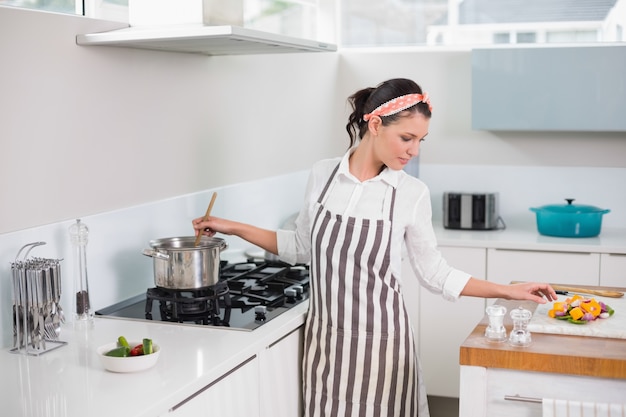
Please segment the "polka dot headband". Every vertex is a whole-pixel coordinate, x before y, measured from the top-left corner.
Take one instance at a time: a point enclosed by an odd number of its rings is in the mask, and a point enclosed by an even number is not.
[[[393,99],[379,106],[370,113],[363,115],[363,121],[369,121],[374,116],[388,116],[396,114],[413,106],[421,102],[423,102],[427,104],[431,112],[432,108],[429,97],[427,92],[423,94],[410,94],[401,96]]]

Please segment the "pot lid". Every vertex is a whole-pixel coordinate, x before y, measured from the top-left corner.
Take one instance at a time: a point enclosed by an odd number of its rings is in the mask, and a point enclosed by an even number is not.
[[[611,210],[599,208],[599,207],[588,205],[573,204],[574,199],[564,199],[568,204],[555,204],[542,206],[538,208],[531,208],[532,211],[545,211],[553,213],[573,214],[596,213],[607,213]]]

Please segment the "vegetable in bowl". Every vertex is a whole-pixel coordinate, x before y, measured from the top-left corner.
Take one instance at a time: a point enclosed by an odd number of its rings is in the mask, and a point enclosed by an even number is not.
[[[117,343],[117,347],[105,353],[105,356],[118,357],[140,356],[154,353],[152,339],[144,338],[141,344],[137,344],[132,348],[124,336],[120,336]]]
[[[125,337],[120,336],[116,342],[110,343],[102,346],[97,349],[98,356],[100,357],[101,362],[106,369],[113,372],[132,372],[141,371],[150,368],[156,364],[160,353],[160,349],[158,345],[153,343],[151,339],[145,338],[140,342],[128,342]]]

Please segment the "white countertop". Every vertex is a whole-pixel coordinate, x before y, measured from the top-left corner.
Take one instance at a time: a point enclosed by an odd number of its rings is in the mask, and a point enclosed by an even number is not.
[[[579,252],[626,254],[626,228],[603,228],[599,236],[590,238],[564,238],[544,236],[539,234],[534,224],[530,225],[509,225],[505,230],[457,230],[445,229],[440,223],[434,222],[435,232],[440,246],[474,247],[521,250]]]
[[[68,416],[110,417],[115,416],[152,417],[164,414],[172,407],[239,364],[263,350],[267,346],[303,324],[308,305],[305,301],[253,331],[244,331],[156,322],[126,320],[96,317],[93,330],[76,332],[70,323],[63,326],[60,338],[68,344],[38,356],[11,353],[8,348],[0,352],[0,368],[2,372],[0,391],[2,415],[11,416],[45,417]],[[150,338],[162,348],[158,363],[151,369],[135,373],[119,374],[106,371],[102,366],[96,353],[97,347],[117,340],[121,334],[129,340],[140,340],[145,337]]]
[[[8,347],[0,351],[0,367],[2,374],[0,385],[0,397],[4,416],[72,416],[107,417],[118,415],[138,417],[161,415],[180,402],[304,323],[308,303],[302,303],[252,332],[166,323],[96,317],[94,329],[90,331],[74,331],[71,324],[64,325],[60,338],[69,344],[38,356],[32,356],[10,353]],[[434,225],[440,246],[447,246],[556,251],[608,253],[626,254],[626,229],[604,229],[597,238],[554,238],[539,235],[534,227],[509,227],[505,230],[489,231],[446,230],[439,224]],[[116,341],[121,334],[131,341],[148,337],[161,346],[162,352],[158,363],[152,369],[132,374],[118,374],[105,371],[95,353],[98,346]],[[236,251],[233,256],[241,256]]]

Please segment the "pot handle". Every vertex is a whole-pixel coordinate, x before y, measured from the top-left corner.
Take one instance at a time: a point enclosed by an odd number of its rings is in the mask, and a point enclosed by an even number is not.
[[[159,259],[165,260],[169,260],[169,255],[155,250],[153,249],[144,249],[142,253],[143,253],[143,255]]]
[[[223,241],[222,241],[219,248],[220,250],[224,250],[228,248],[228,244],[225,240]]]

